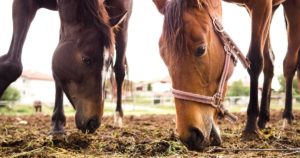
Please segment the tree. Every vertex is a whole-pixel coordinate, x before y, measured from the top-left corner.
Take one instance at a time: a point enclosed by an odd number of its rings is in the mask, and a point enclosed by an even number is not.
[[[250,90],[249,87],[244,86],[242,81],[240,80],[236,81],[235,80],[229,88],[228,93],[227,95],[230,96],[248,96],[250,94]]]
[[[10,101],[15,101],[19,100],[21,96],[20,93],[16,88],[12,87],[8,87],[5,91],[1,98],[1,100]]]

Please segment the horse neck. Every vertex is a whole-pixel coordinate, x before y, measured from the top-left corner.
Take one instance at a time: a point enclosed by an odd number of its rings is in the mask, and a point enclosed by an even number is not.
[[[78,10],[79,4],[77,0],[58,0],[58,8],[59,14],[61,21],[62,24],[73,24],[77,23]]]
[[[84,32],[91,32],[91,30],[95,30],[93,28],[93,26],[89,26],[85,25],[83,21],[79,19],[79,8],[78,8],[80,4],[78,0],[58,0],[59,4],[59,8],[58,9],[61,22],[61,28],[60,32],[61,36],[61,39],[74,40],[79,38],[82,37],[81,34],[84,34]]]

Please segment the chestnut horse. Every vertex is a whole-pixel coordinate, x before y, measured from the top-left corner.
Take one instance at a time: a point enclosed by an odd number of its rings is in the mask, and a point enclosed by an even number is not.
[[[65,93],[73,106],[76,110],[75,118],[77,127],[83,132],[94,132],[100,125],[103,112],[103,105],[104,101],[103,92],[105,77],[105,72],[112,61],[113,49],[114,44],[116,45],[117,51],[117,60],[115,64],[116,76],[119,76],[118,80],[118,84],[122,84],[124,77],[125,52],[127,39],[127,27],[132,7],[132,0],[108,0],[104,2],[104,0],[50,0],[46,1],[42,0],[14,0],[13,5],[13,36],[10,48],[7,54],[0,57],[0,94],[1,96],[6,88],[21,75],[22,69],[21,57],[23,45],[30,25],[38,9],[45,8],[52,10],[58,10],[61,22],[60,40],[53,56],[52,66],[56,89],[55,104],[52,120],[52,134],[65,132],[63,128],[66,122],[63,107],[63,93]],[[119,100],[117,107],[118,113],[122,113],[121,104]],[[119,31],[113,29],[115,25],[120,23]],[[116,44],[115,42],[114,31],[116,35]]]
[[[256,0],[258,1],[250,0],[224,0],[224,1],[236,3],[245,7],[251,16],[252,26],[251,42],[247,56],[252,64],[251,65],[251,69],[248,70],[250,77],[250,99],[247,112],[248,117],[247,118],[246,126],[243,133],[243,137],[252,139],[259,135],[259,128],[261,129],[265,128],[266,124],[270,119],[270,109],[271,84],[274,74],[274,54],[271,48],[269,31],[270,33],[270,24],[274,13],[280,4],[283,4],[284,9],[288,38],[288,48],[286,56],[284,60],[284,76],[286,80],[286,94],[285,107],[283,115],[284,121],[290,124],[294,118],[292,111],[292,81],[296,71],[300,66],[300,60],[299,56],[300,50],[300,30],[299,32],[300,24],[300,0]],[[261,103],[259,110],[258,97],[258,78],[262,70],[264,74],[264,79]]]
[[[218,116],[223,115],[227,115],[232,119],[236,119],[229,115],[222,105],[222,101],[225,96],[227,81],[232,74],[236,56],[242,60],[243,64],[248,68],[249,64],[233,42],[224,31],[221,24],[218,19],[221,19],[221,0],[174,0],[170,1],[166,0],[153,0],[160,13],[164,14],[164,20],[163,31],[159,42],[160,54],[168,69],[172,81],[173,89],[172,91],[175,97],[176,115],[176,128],[180,139],[190,150],[200,150],[209,145],[217,145],[221,143],[221,139],[217,121]]]

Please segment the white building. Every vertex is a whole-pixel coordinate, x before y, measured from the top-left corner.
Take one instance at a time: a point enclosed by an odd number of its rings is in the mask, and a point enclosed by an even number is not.
[[[173,104],[173,96],[171,93],[171,89],[172,85],[171,80],[169,76],[166,76],[166,77],[153,80],[149,81],[145,81],[137,83],[135,87],[136,95],[142,96],[146,96],[147,97],[151,100],[153,100],[154,104]]]
[[[21,76],[11,85],[16,88],[20,91],[21,95],[20,103],[25,104],[31,104],[36,100],[40,100],[43,104],[54,105],[55,97],[55,85],[53,77],[50,75],[45,74],[38,72],[32,71],[28,71],[24,70]]]

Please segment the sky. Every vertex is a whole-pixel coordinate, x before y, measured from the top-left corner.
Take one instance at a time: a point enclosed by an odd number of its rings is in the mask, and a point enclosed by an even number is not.
[[[158,42],[162,29],[163,17],[157,10],[151,0],[134,0],[133,12],[129,24],[129,29],[127,51],[127,57],[129,65],[129,79],[135,81],[151,80],[155,79],[164,78],[168,75],[167,69],[159,55]],[[59,31],[59,18],[57,12],[44,9],[40,9],[31,25],[23,48],[22,61],[24,70],[32,70],[42,72],[47,74],[51,74],[51,67],[52,55],[58,43]],[[223,22],[225,29],[246,56],[249,47],[250,39],[251,24],[250,18],[245,9],[234,4],[222,2],[223,8]],[[271,25],[271,43],[276,57],[275,64],[275,75],[282,74],[282,66],[283,60],[287,47],[287,40],[282,6],[276,12]],[[0,0],[0,18],[1,22],[0,37],[0,55],[5,54],[8,50],[10,44],[12,33],[12,0]],[[241,64],[238,64],[235,69],[231,80],[248,79],[248,74]]]

